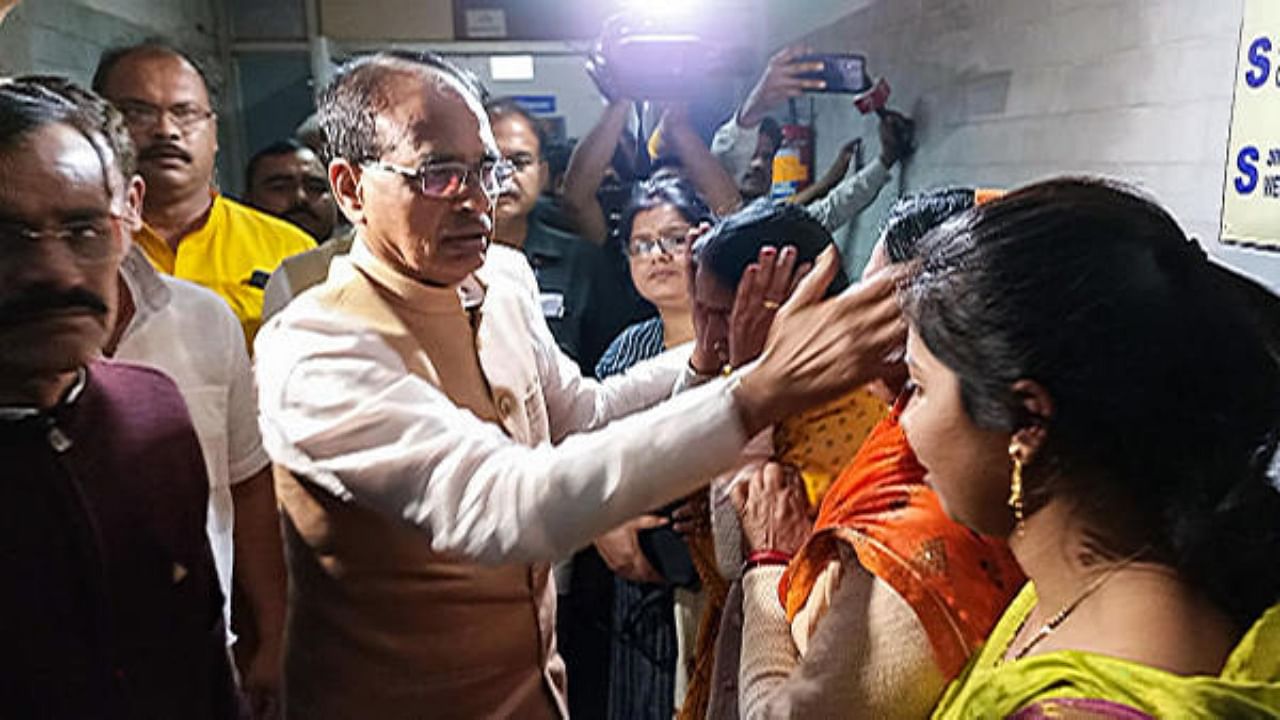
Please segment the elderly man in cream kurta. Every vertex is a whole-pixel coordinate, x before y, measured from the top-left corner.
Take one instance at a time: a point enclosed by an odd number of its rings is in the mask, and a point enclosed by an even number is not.
[[[351,253],[323,284],[301,295],[261,330],[256,345],[263,443],[276,464],[291,577],[285,670],[286,712],[295,718],[563,717],[565,677],[553,643],[554,594],[546,565],[631,517],[688,493],[733,463],[749,432],[869,378],[880,369],[866,357],[882,357],[903,333],[888,281],[824,304],[810,304],[818,280],[801,284],[758,364],[730,380],[714,380],[667,402],[679,380],[716,365],[701,349],[674,351],[606,384],[587,381],[559,350],[528,295],[500,278],[478,279],[504,169],[485,116],[464,77],[433,60],[383,54],[346,65],[320,99],[320,119],[332,146],[329,174],[335,195],[359,233]],[[830,279],[834,259],[812,274]]]

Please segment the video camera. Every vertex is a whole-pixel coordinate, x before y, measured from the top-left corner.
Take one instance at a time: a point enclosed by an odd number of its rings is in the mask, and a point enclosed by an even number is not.
[[[604,95],[611,99],[623,97],[639,100],[688,100],[700,94],[706,80],[738,74],[750,64],[744,61],[742,51],[710,37],[687,18],[659,17],[637,12],[626,12],[610,17],[587,59],[587,71]]]

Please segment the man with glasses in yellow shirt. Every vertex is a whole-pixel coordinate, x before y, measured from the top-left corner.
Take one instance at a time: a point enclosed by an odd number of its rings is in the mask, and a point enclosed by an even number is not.
[[[122,111],[138,153],[138,169],[147,185],[143,214],[145,225],[133,238],[160,271],[206,286],[224,299],[238,317],[250,346],[261,322],[263,291],[271,274],[284,258],[311,249],[316,243],[296,227],[225,198],[212,189],[217,142],[216,112],[212,108],[210,85],[201,67],[183,52],[158,40],[107,51],[100,61],[92,86]]]

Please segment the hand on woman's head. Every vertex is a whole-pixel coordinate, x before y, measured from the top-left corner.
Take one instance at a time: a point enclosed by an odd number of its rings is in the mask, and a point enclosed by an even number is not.
[[[771,246],[764,246],[755,261],[746,267],[736,289],[728,285],[705,266],[698,266],[691,275],[695,326],[700,347],[695,352],[694,367],[715,369],[727,366],[736,368],[751,362],[762,352],[777,313],[812,267],[812,263],[798,263],[796,248],[787,245],[780,251]]]
[[[748,266],[738,286],[730,318],[727,342],[730,366],[739,367],[755,359],[763,349],[778,310],[789,298],[799,282],[812,267],[811,263],[797,264],[797,253],[795,247],[787,246],[780,250],[767,246],[762,248],[756,262]]]

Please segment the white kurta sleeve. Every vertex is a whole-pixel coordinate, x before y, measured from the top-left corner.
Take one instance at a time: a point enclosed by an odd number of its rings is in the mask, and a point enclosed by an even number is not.
[[[757,144],[759,126],[744,129],[739,123],[736,114],[716,130],[709,149],[735,181],[741,177],[750,163]]]
[[[579,366],[558,347],[544,319],[539,316],[530,320],[539,359],[539,373],[548,413],[548,421],[553,442],[557,443],[572,434],[598,429],[617,419],[648,408],[672,396],[674,390],[685,378],[692,349],[691,343],[673,349],[649,360],[637,364],[624,373],[601,380],[583,377]]]
[[[732,464],[745,441],[729,384],[721,380],[588,434],[572,435],[558,445],[523,446],[509,439],[499,428],[456,406],[434,386],[409,372],[400,357],[377,334],[343,325],[332,317],[296,314],[278,318],[259,334],[257,344],[260,420],[264,441],[272,460],[344,498],[401,518],[423,529],[434,551],[491,563],[555,561],[632,516],[687,494]]]
[[[830,232],[834,233],[838,229],[849,222],[873,202],[889,179],[889,171],[878,158],[860,170],[851,169],[846,175],[827,195],[806,205],[806,209]]]
[[[228,365],[230,374],[227,390],[227,404],[226,408],[228,475],[229,482],[234,485],[249,479],[268,465],[270,461],[264,449],[257,419],[258,407],[252,364],[245,345],[243,332],[238,321],[233,314],[228,311],[220,314],[225,318],[224,329],[224,345],[228,350]]]

